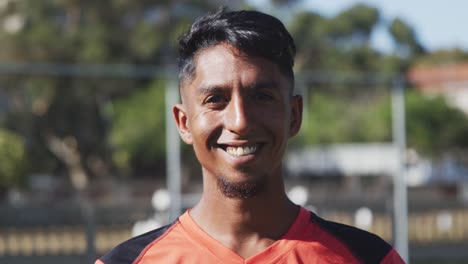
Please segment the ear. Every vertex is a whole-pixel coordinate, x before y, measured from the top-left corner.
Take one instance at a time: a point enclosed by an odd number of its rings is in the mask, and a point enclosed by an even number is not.
[[[290,129],[290,137],[292,137],[296,135],[299,131],[301,127],[302,121],[303,105],[303,101],[302,96],[298,95],[294,95],[291,100],[291,108]]]
[[[186,144],[191,144],[193,143],[192,134],[191,134],[188,122],[188,118],[183,104],[177,104],[173,106],[173,116],[175,120],[177,128],[182,139]]]

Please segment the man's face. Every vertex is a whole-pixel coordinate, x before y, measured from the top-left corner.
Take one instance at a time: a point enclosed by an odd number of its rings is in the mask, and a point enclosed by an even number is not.
[[[195,59],[196,67],[194,77],[181,85],[182,104],[174,107],[173,111],[182,139],[187,143],[192,145],[203,170],[204,180],[213,180],[224,185],[242,188],[254,188],[259,184],[267,184],[281,177],[281,163],[288,139],[297,133],[301,125],[302,99],[298,96],[292,96],[291,83],[280,71],[278,66],[267,60],[259,57],[250,57],[228,44],[220,44],[201,51]],[[250,196],[247,194],[239,196]]]

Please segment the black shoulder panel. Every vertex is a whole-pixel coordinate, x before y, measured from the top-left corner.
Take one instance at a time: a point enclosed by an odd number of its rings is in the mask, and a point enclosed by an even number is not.
[[[175,222],[174,223],[164,226],[141,235],[137,236],[126,241],[117,246],[99,259],[106,264],[129,264],[133,263],[140,254],[149,244],[162,235],[172,226]]]
[[[392,250],[392,246],[376,235],[366,231],[350,226],[325,220],[311,212],[311,220],[319,225],[322,229],[331,234],[340,241],[363,263],[367,263],[371,264],[380,263],[387,254]]]

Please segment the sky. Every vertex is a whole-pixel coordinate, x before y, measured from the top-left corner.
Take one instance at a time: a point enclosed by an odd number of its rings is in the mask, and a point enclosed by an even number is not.
[[[461,48],[468,52],[468,0],[303,0],[301,4],[301,8],[311,9],[326,16],[332,16],[358,3],[363,3],[377,7],[385,21],[390,21],[396,17],[400,17],[414,28],[420,41],[425,47],[431,51],[439,49]],[[390,51],[392,44],[389,35],[383,30],[377,30],[372,39],[373,45],[378,49],[384,51]],[[267,2],[267,0],[252,0],[251,2],[261,4]]]

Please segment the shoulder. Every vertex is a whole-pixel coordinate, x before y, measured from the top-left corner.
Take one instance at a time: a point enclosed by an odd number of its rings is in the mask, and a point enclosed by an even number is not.
[[[141,235],[137,236],[126,241],[117,246],[103,256],[98,260],[102,261],[96,263],[113,264],[123,264],[134,263],[134,262],[146,248],[152,244],[152,242],[162,237],[171,227],[175,225],[175,222],[170,224],[151,231]]]
[[[351,226],[330,221],[323,219],[311,212],[311,221],[318,225],[321,229],[332,236],[340,242],[352,252],[354,256],[358,258],[363,263],[379,263],[392,251],[393,247],[377,235],[371,233]]]

